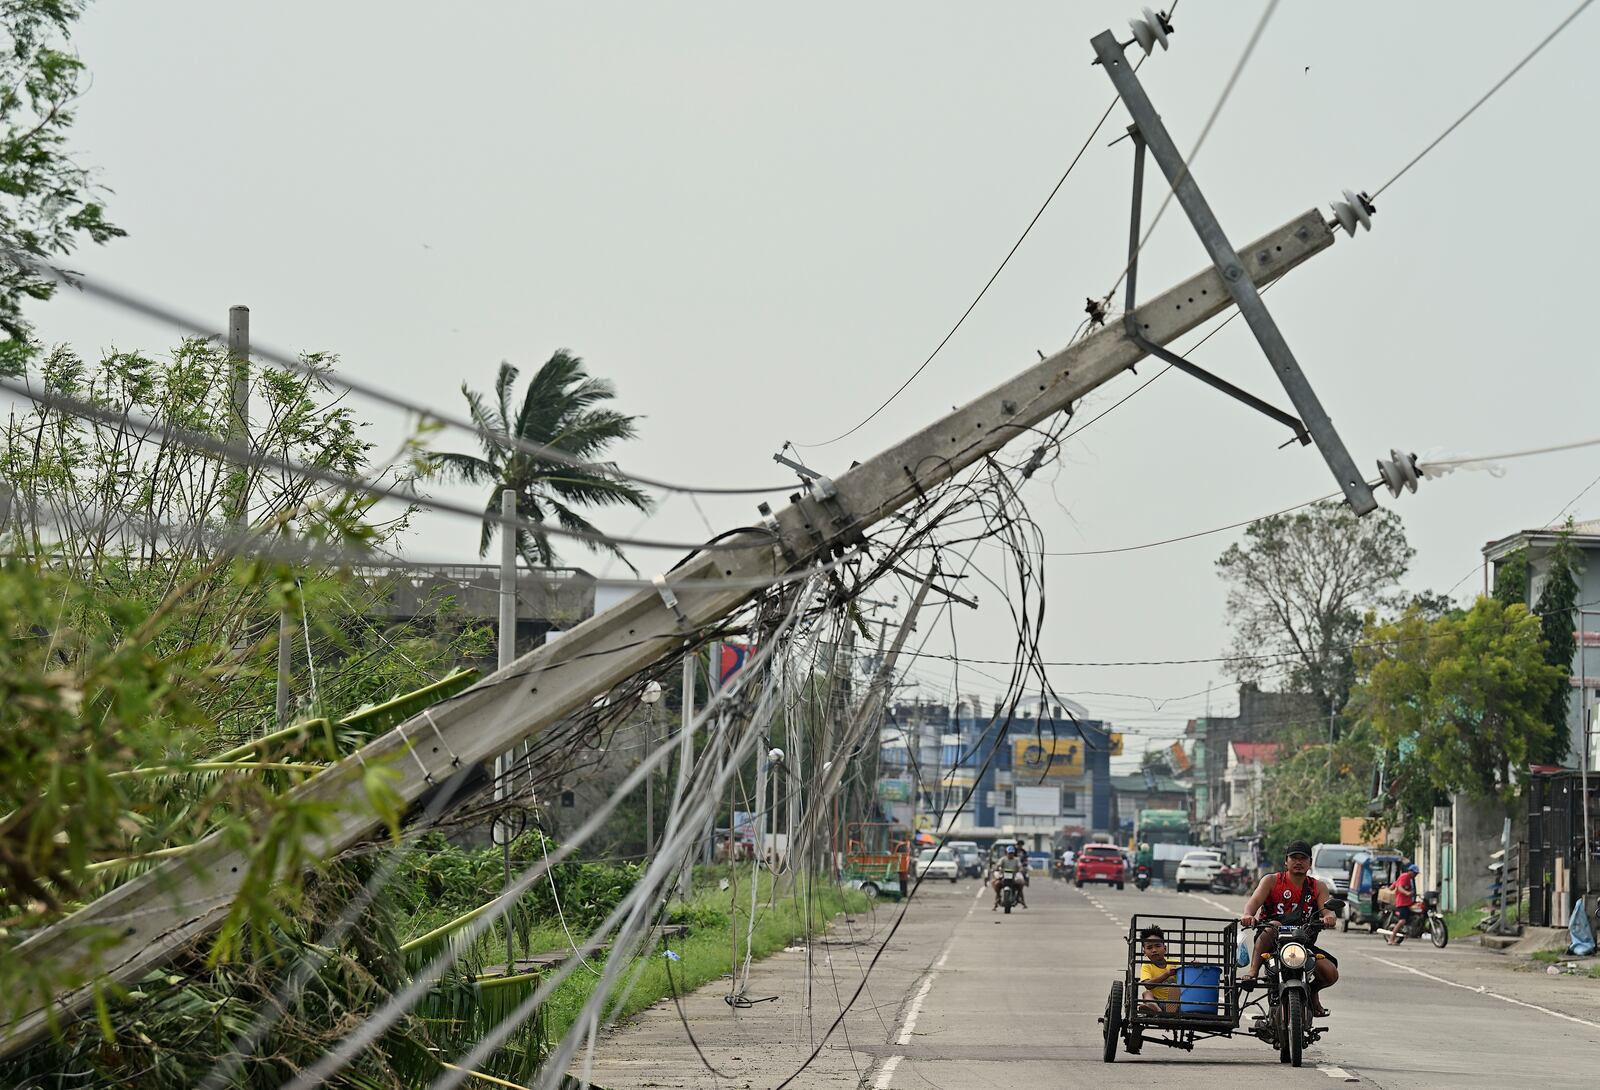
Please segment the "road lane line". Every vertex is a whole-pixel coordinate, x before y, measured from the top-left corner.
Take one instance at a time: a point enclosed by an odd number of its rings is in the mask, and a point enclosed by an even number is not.
[[[1359,1082],[1359,1077],[1352,1074],[1339,1067],[1333,1066],[1319,1066],[1318,1070],[1333,1078],[1340,1079],[1347,1082]]]
[[[1433,981],[1543,1013],[1553,1017],[1600,1030],[1600,1023],[1589,1021],[1541,1006],[1490,991],[1484,986],[1474,987],[1454,981],[1384,958],[1362,952],[1365,957],[1389,966]]]
[[[982,897],[984,890],[980,887],[968,909],[959,922],[952,929],[935,961],[925,973],[918,991],[908,1008],[895,1043],[902,1046],[909,1043],[923,1006],[931,990],[938,971],[943,969],[951,952],[959,928],[970,919]],[[895,1072],[906,1057],[902,1054],[895,1054],[886,1059],[874,1079],[875,1090],[887,1090]]]
[[[900,1045],[908,1044],[913,1033],[923,1005],[932,987],[935,974],[931,971],[924,976],[923,981],[906,1014],[901,1031],[897,1038],[896,1043]]]

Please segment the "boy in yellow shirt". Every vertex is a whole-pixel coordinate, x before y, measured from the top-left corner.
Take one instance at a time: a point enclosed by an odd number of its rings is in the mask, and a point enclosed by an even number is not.
[[[1141,1009],[1149,1012],[1176,1013],[1180,1007],[1180,988],[1172,984],[1178,973],[1178,965],[1175,960],[1169,961],[1163,932],[1157,927],[1153,926],[1144,930],[1140,937],[1143,959],[1139,967],[1140,984],[1148,993],[1151,1001],[1141,1002]]]

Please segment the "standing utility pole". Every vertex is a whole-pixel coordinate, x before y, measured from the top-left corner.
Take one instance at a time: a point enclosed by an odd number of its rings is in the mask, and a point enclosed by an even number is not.
[[[1591,875],[1591,862],[1594,854],[1591,837],[1591,808],[1589,785],[1591,768],[1590,683],[1587,671],[1587,618],[1593,611],[1579,609],[1579,661],[1581,738],[1580,773],[1580,786],[1582,806],[1582,827],[1585,907],[1592,912],[1595,890]]]
[[[675,794],[675,802],[685,798],[693,767],[693,735],[695,692],[695,670],[697,653],[691,650],[685,652],[682,665],[682,695],[680,729],[682,735],[677,790]],[[680,899],[687,900],[691,891],[693,859],[695,854],[692,848],[688,853],[683,869],[679,874],[678,893]],[[670,836],[671,825],[669,821],[668,832]]]
[[[250,338],[249,307],[236,304],[229,309],[228,353],[231,369],[230,406],[228,438],[230,444],[238,451],[247,450],[250,441],[249,426],[250,377],[249,372]],[[248,461],[241,456],[237,465],[240,476],[238,493],[233,498],[232,519],[240,528],[248,524],[248,512],[245,499],[249,468]]]
[[[517,613],[517,492],[507,487],[501,491],[501,561],[499,581],[497,648],[497,666],[502,671],[515,660]],[[495,759],[495,799],[504,805],[512,794],[509,782],[514,772],[516,752],[515,747]],[[510,843],[514,835],[503,805],[491,826],[502,846],[504,889],[511,885]],[[504,975],[511,976],[516,972],[512,921],[508,915],[505,922],[507,957]]]
[[[233,305],[229,310],[228,347],[231,375],[229,398],[228,441],[235,450],[241,452],[248,450],[250,445],[249,413],[250,407],[250,312],[247,305]],[[280,610],[277,649],[275,697],[275,723],[280,729],[288,724],[291,696],[290,683],[292,668],[293,628],[289,607]],[[232,496],[232,520],[237,530],[243,531],[249,524],[248,495],[252,470],[248,458],[241,454],[236,461],[236,491]]]

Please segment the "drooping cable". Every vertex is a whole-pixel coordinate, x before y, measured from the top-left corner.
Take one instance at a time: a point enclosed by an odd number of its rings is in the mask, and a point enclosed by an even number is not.
[[[1374,201],[1416,165],[1490,99],[1590,6],[1593,0],[1584,0],[1568,15],[1464,112],[1450,124],[1372,194]]]

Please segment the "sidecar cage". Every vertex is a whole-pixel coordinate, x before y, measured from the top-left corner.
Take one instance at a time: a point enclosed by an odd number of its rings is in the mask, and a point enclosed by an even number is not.
[[[1132,916],[1126,938],[1127,959],[1122,982],[1122,1005],[1117,1030],[1130,1054],[1137,1054],[1146,1041],[1191,1051],[1196,1041],[1218,1037],[1230,1037],[1239,1027],[1241,1011],[1237,980],[1238,921],[1230,918],[1165,914],[1139,914]],[[1175,1011],[1150,1009],[1154,1001],[1140,986],[1140,970],[1147,962],[1143,955],[1140,934],[1152,926],[1161,929],[1168,949],[1169,963],[1181,966],[1179,1009]]]

